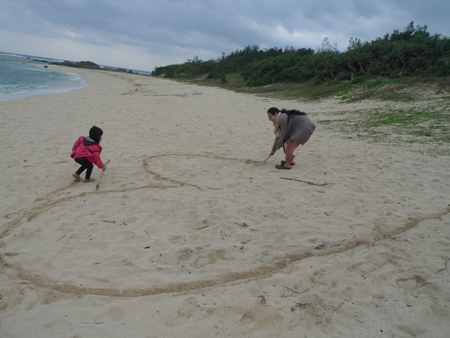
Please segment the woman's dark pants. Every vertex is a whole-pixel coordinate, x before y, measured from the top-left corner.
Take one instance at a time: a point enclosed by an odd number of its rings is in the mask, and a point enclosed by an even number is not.
[[[87,169],[85,178],[89,180],[93,169],[93,164],[89,161],[88,161],[86,157],[82,157],[80,158],[76,158],[74,159],[77,163],[81,165],[81,166],[76,172],[77,175],[81,175],[82,172]]]

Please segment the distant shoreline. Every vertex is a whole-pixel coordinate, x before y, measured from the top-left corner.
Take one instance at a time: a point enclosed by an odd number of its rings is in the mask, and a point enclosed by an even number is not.
[[[2,85],[0,89],[0,101],[9,101],[21,99],[33,96],[63,93],[73,90],[82,88],[86,86],[85,76],[66,69],[51,69],[54,67],[49,67],[49,63],[44,61],[40,61],[36,59],[17,56],[0,54],[0,61],[6,67],[2,73]],[[57,72],[66,74],[64,75],[53,75],[47,72],[37,73],[42,75],[36,76],[37,68],[34,72],[35,67],[41,68],[48,68],[48,72]],[[26,73],[32,74],[31,78]]]
[[[151,76],[153,72],[121,67],[103,65],[97,64],[91,61],[72,61],[53,58],[49,58],[15,53],[0,52],[0,60],[19,62],[26,63],[49,64],[47,65],[54,64],[58,66],[76,68],[80,68],[97,70],[114,71],[125,73],[143,75],[147,76]],[[89,64],[97,66],[98,67],[86,67],[82,65]]]

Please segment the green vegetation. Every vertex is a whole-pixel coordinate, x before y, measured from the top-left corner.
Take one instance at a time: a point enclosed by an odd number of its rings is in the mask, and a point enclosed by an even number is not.
[[[75,67],[83,68],[94,69],[100,69],[100,66],[93,62],[89,61],[83,61],[75,63]]]
[[[292,83],[299,84],[308,82],[316,85],[327,83],[331,81],[348,81],[352,84],[362,83],[366,80],[375,79],[395,79],[413,76],[432,77],[448,77],[450,73],[450,39],[437,34],[431,36],[427,31],[427,26],[415,26],[412,21],[401,34],[397,29],[391,35],[387,34],[382,38],[378,38],[369,42],[362,42],[357,38],[350,38],[347,50],[341,53],[325,38],[321,46],[316,52],[311,49],[294,49],[294,47],[261,49],[256,45],[248,46],[242,50],[238,50],[216,60],[202,61],[197,56],[192,60],[187,60],[184,64],[161,67],[156,67],[151,75],[183,80],[201,79],[206,80],[219,80],[224,84],[229,75],[236,74],[242,77],[243,85],[249,87],[258,87],[282,83]]]
[[[83,61],[77,62],[65,61],[63,62],[53,62],[49,63],[52,64],[64,66],[79,68],[94,69],[100,69],[100,66],[93,62],[89,61]]]

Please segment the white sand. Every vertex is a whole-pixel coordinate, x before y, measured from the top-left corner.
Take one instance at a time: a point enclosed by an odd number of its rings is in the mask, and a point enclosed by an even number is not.
[[[450,267],[444,270],[446,256],[450,257],[450,157],[425,156],[404,149],[345,140],[321,127],[320,120],[333,118],[335,112],[356,108],[332,101],[309,103],[275,100],[136,75],[58,68],[86,75],[87,87],[62,94],[37,96],[0,103],[0,136],[2,147],[0,204],[1,212],[0,337],[361,337],[450,337]],[[277,171],[273,166],[284,158],[281,151],[264,163],[275,138],[265,112],[270,106],[305,110],[319,127],[308,143],[297,151],[296,166],[290,171]],[[96,192],[94,184],[74,183],[71,175],[79,166],[69,157],[73,143],[94,124],[104,129],[102,160],[111,160]],[[93,177],[98,179],[101,171],[95,167]],[[382,103],[364,102],[365,107]]]

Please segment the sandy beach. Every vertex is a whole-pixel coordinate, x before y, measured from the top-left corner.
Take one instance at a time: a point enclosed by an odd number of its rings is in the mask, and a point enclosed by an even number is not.
[[[0,102],[0,138],[2,143],[0,217],[0,338],[95,337],[401,337],[448,338],[450,330],[450,269],[445,262],[450,253],[450,156],[428,156],[401,147],[366,143],[341,137],[338,130],[321,127],[321,121],[335,119],[338,113],[385,104],[373,101],[345,105],[333,100],[314,102],[285,101],[138,75],[50,66],[55,69],[79,73],[86,77],[87,87],[65,93],[35,96],[17,100]],[[291,171],[276,170],[274,166],[284,159],[282,150],[265,162],[274,141],[273,128],[266,115],[268,107],[305,110],[318,127],[307,144],[296,151],[296,164]],[[104,130],[102,161],[110,160],[97,191],[95,183],[76,183],[71,176],[79,167],[70,157],[73,143],[95,124]],[[93,178],[99,179],[101,171],[94,167]]]

